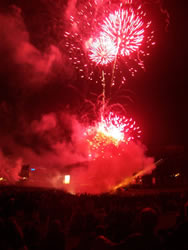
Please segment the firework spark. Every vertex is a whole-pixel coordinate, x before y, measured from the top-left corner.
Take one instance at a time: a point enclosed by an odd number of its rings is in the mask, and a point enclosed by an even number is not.
[[[109,63],[113,61],[117,52],[117,50],[114,42],[108,37],[101,36],[101,37],[97,39],[91,44],[90,48],[90,52],[89,56],[91,60],[98,64],[104,65]]]

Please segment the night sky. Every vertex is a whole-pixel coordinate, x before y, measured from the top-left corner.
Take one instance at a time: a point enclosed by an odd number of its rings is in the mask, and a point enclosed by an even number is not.
[[[35,147],[44,146],[37,138],[33,139],[28,129],[33,120],[39,120],[43,114],[62,111],[66,109],[72,112],[78,112],[77,108],[87,96],[89,87],[85,81],[81,81],[76,75],[73,68],[67,64],[67,59],[62,48],[63,40],[63,34],[66,24],[63,18],[67,3],[60,0],[56,1],[48,0],[33,1],[17,0],[1,0],[0,7],[0,80],[1,85],[0,98],[0,133],[1,139],[0,146],[4,154],[10,151],[9,146],[11,135],[15,143]],[[159,147],[161,151],[164,146],[170,145],[176,148],[186,148],[187,142],[187,93],[186,89],[187,81],[187,46],[188,42],[187,27],[187,1],[165,0],[162,8],[167,10],[170,16],[168,25],[166,29],[165,14],[161,14],[159,4],[153,4],[156,9],[151,17],[155,33],[156,45],[150,50],[151,54],[145,60],[146,71],[139,71],[135,76],[127,81],[126,86],[130,91],[133,102],[128,105],[129,111],[142,128],[143,134],[143,142],[154,152]],[[54,55],[55,59],[52,66],[49,61]],[[27,47],[23,46],[22,41],[27,42]],[[15,18],[10,18],[11,14]]]
[[[167,33],[164,31],[158,34],[157,40],[157,44],[146,63],[146,72],[139,78],[135,79],[135,88],[137,104],[136,111],[142,121],[144,129],[144,134],[146,141],[153,145],[176,144],[185,145],[187,139],[186,132],[187,128],[186,115],[187,104],[186,95],[186,87],[187,77],[186,73],[187,69],[186,57],[187,53],[187,39],[188,37],[185,32],[187,24],[186,15],[186,5],[184,0],[181,4],[176,1],[167,1],[167,8],[170,15],[170,22]]]

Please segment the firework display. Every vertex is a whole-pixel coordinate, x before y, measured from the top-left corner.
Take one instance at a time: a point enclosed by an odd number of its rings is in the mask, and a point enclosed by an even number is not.
[[[7,83],[3,72],[3,88],[16,87],[17,83],[28,82],[23,92],[21,84],[16,91],[10,91],[10,99],[6,94],[8,89],[2,92],[1,114],[4,121],[2,125],[2,149],[0,155],[2,174],[0,180],[9,179],[13,182],[19,179],[19,174],[23,164],[28,164],[31,174],[24,176],[31,185],[52,186],[56,188],[63,188],[70,192],[77,193],[81,192],[96,193],[108,192],[113,190],[135,178],[135,173],[146,173],[142,170],[156,168],[152,160],[145,155],[145,148],[140,141],[141,130],[127,109],[127,103],[133,103],[132,99],[133,91],[125,86],[138,70],[144,70],[144,57],[149,55],[151,46],[155,44],[153,26],[150,19],[152,15],[147,8],[146,0],[127,0],[123,1],[111,0],[69,0],[65,3],[61,1],[49,2],[41,1],[43,12],[37,10],[33,18],[26,14],[24,9],[14,7],[9,15],[1,15],[3,40],[6,41],[0,46],[5,46],[5,52],[10,58],[2,68],[2,72],[7,69]],[[13,135],[12,142],[3,132],[11,130]],[[14,69],[16,80],[14,85],[9,70]],[[14,147],[6,150],[5,142]],[[8,113],[11,119],[7,121],[5,117]],[[17,121],[12,123],[15,112]],[[13,98],[12,94],[18,92],[17,96]],[[19,108],[20,117],[16,116]],[[16,103],[15,107],[11,107],[14,101]],[[9,152],[15,152],[11,154],[9,161]],[[36,112],[29,115],[31,110]],[[8,97],[10,103],[5,101]],[[24,100],[19,100],[22,95]]]
[[[122,3],[110,1],[94,1],[86,2],[77,2],[76,9],[78,10],[69,18],[69,31],[66,31],[64,35],[66,42],[65,46],[69,49],[69,59],[80,74],[81,78],[101,83],[102,87],[101,95],[102,100],[96,120],[93,125],[88,124],[85,129],[83,140],[87,143],[87,149],[88,173],[81,172],[78,176],[82,179],[86,189],[92,186],[95,191],[97,186],[92,184],[93,177],[101,173],[101,169],[104,165],[108,166],[110,175],[108,180],[113,179],[113,184],[108,183],[104,184],[104,180],[97,178],[97,181],[101,180],[102,186],[110,190],[116,187],[121,183],[129,183],[135,171],[141,171],[146,168],[152,169],[154,166],[151,160],[144,158],[143,150],[137,143],[141,136],[141,129],[131,117],[124,116],[124,112],[109,111],[111,106],[108,103],[111,98],[112,86],[117,85],[122,87],[125,82],[127,77],[135,75],[139,68],[144,69],[144,57],[148,55],[150,47],[156,43],[153,41],[154,35],[152,28],[151,22],[148,18],[146,13],[139,1],[126,1]],[[142,160],[133,163],[135,154],[138,153],[137,158]],[[115,171],[118,177],[112,178]],[[143,165],[145,161],[151,163]],[[127,168],[125,168],[124,161],[126,161]],[[86,182],[89,177],[90,183]]]
[[[151,28],[151,23],[141,5],[133,4],[131,0],[123,4],[114,3],[110,1],[101,2],[91,1],[84,4],[82,3],[78,3],[77,12],[74,16],[71,16],[69,22],[69,31],[66,31],[64,35],[66,42],[65,46],[69,49],[69,59],[75,68],[79,71],[81,78],[86,78],[90,80],[96,80],[94,77],[96,70],[97,72],[96,64],[103,66],[105,64],[111,63],[111,69],[106,70],[108,75],[111,74],[111,77],[116,78],[123,83],[127,74],[134,75],[138,70],[138,66],[144,69],[144,65],[143,58],[148,55],[150,46],[156,43],[153,41],[154,33]]]
[[[85,137],[89,144],[91,158],[95,158],[102,153],[103,157],[106,152],[111,152],[110,147],[118,149],[122,143],[126,144],[139,138],[141,133],[140,128],[135,125],[135,121],[131,118],[121,117],[114,112],[105,113],[106,99],[106,85],[110,85],[110,89],[115,83],[117,78],[121,78],[121,84],[125,82],[127,72],[133,76],[137,70],[135,65],[139,65],[143,70],[144,66],[142,58],[146,55],[146,52],[152,43],[153,35],[153,31],[147,32],[151,27],[151,21],[148,21],[147,17],[140,4],[133,4],[133,1],[125,1],[124,4],[111,1],[93,1],[85,2],[79,1],[76,6],[77,12],[70,16],[69,21],[69,31],[64,32],[65,41],[65,45],[69,50],[69,59],[77,70],[81,73],[81,78],[85,78],[98,81],[100,80],[103,88],[102,95],[103,100],[102,104],[103,108],[99,115],[100,119],[94,126],[89,126],[86,130]]]

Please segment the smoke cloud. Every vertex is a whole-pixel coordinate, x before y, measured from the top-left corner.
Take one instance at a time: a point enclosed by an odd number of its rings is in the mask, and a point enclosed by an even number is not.
[[[0,181],[7,180],[10,182],[8,183],[14,183],[18,180],[20,171],[21,169],[22,164],[22,160],[18,158],[19,159],[15,159],[17,160],[10,159],[4,156],[2,152],[0,150]]]
[[[76,6],[77,0],[69,0],[67,4],[67,7],[65,13],[65,17],[68,21],[70,17],[71,16],[72,14],[73,16],[76,11]]]
[[[115,155],[111,158],[107,158],[99,157],[95,160],[89,162],[84,166],[78,169],[76,168],[72,170],[70,174],[72,182],[66,187],[70,192],[83,193],[90,193],[97,194],[111,191],[117,186],[126,180],[130,179],[130,181],[126,181],[126,184],[129,184],[133,178],[132,177],[136,174],[142,171],[146,170],[144,174],[149,173],[156,167],[153,161],[153,158],[149,158],[145,156],[145,149],[143,145],[132,142],[133,143],[124,146],[125,151],[121,156]]]
[[[30,41],[30,37],[23,20],[21,13],[21,9],[13,5],[9,14],[0,14],[0,45],[1,67],[0,72],[7,72],[7,69],[14,71],[14,75],[15,81],[18,74],[22,81],[27,84],[35,83],[36,84],[44,84],[47,77],[52,71],[54,63],[58,64],[62,63],[62,56],[60,51],[57,47],[53,45],[49,45],[45,52],[42,52],[33,45]]]
[[[79,193],[93,193],[93,194],[112,191],[111,190],[116,186],[127,178],[131,177],[135,174],[147,168],[147,173],[155,168],[153,158],[147,158],[145,154],[146,148],[140,143],[131,143],[123,145],[121,151],[121,156],[109,149],[108,153],[112,155],[112,158],[103,158],[103,155],[99,156],[94,160],[90,161],[88,156],[90,150],[88,142],[84,136],[84,132],[86,128],[84,124],[80,123],[76,117],[67,113],[49,113],[42,116],[40,120],[34,120],[23,133],[27,138],[22,145],[14,142],[8,144],[12,150],[11,158],[16,159],[22,159],[18,161],[25,164],[30,164],[30,167],[35,168],[36,171],[28,182],[28,185],[52,187],[64,189],[70,192]],[[20,164],[16,162],[10,164],[1,152],[1,159],[2,164],[1,169],[1,175],[7,175],[11,173],[11,180],[17,181],[18,175],[18,170],[20,170]],[[67,185],[63,184],[64,175],[69,174],[71,179],[70,184]],[[31,139],[35,138],[39,145],[32,146]]]

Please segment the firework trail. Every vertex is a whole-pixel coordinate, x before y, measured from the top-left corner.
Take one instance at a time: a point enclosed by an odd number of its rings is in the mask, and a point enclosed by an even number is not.
[[[91,60],[97,64],[106,65],[114,60],[115,57],[117,52],[116,49],[115,43],[109,38],[111,37],[100,36],[98,40],[97,38],[96,41],[92,43],[89,50],[90,50],[90,52],[89,56]],[[102,94],[103,98],[103,111],[104,113],[105,101],[105,90],[106,86],[105,81],[105,74],[103,69],[102,72],[102,84],[103,90]]]

